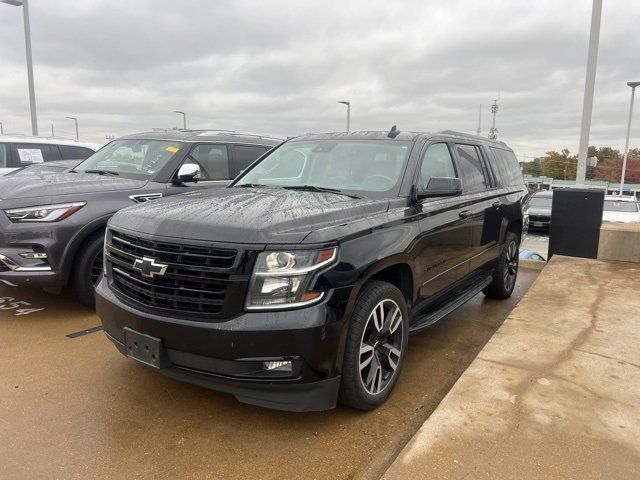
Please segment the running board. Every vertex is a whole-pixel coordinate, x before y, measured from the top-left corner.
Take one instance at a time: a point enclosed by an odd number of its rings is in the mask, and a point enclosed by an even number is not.
[[[468,285],[456,295],[446,302],[435,309],[417,318],[409,327],[409,332],[412,333],[432,325],[465,303],[484,289],[492,282],[492,275],[487,275],[479,279]]]

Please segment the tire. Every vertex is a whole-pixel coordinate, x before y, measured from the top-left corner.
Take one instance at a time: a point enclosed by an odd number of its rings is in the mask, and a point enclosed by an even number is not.
[[[104,239],[104,230],[88,238],[80,247],[75,259],[72,272],[70,285],[74,296],[80,303],[90,308],[95,308],[95,288],[101,277],[102,267],[102,254]],[[99,265],[101,271],[97,271]]]
[[[340,403],[361,410],[372,410],[385,402],[396,383],[404,361],[408,340],[408,313],[404,296],[398,288],[391,284],[380,281],[369,281],[359,294],[351,318],[345,348],[340,391]],[[381,317],[387,317],[381,322],[376,320]]]
[[[499,257],[496,269],[493,275],[492,283],[482,291],[488,298],[505,299],[510,297],[516,284],[518,270],[519,254],[519,244],[520,238],[515,234],[511,232],[507,232],[500,257]]]

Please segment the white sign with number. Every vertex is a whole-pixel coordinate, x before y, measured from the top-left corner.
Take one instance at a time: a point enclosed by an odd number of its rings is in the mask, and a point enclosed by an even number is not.
[[[41,149],[17,149],[20,159],[21,163],[43,163],[44,161]]]

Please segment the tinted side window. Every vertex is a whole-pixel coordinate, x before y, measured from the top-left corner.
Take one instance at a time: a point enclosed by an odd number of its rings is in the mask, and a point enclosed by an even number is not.
[[[231,148],[233,153],[234,165],[233,173],[234,177],[247,167],[268,150],[268,148],[260,146],[255,146],[233,145]]]
[[[62,159],[59,151],[57,145],[39,144],[15,144],[15,147],[19,160],[22,165],[26,165],[36,163],[41,163],[44,161],[54,161]]]
[[[472,193],[486,190],[488,186],[483,171],[479,153],[475,146],[471,145],[456,145],[457,154],[458,158],[461,177],[463,184],[463,188],[466,193]]]
[[[492,147],[490,149],[494,158],[494,170],[500,179],[502,186],[521,186],[524,182],[521,170],[514,153],[510,151]]]
[[[229,165],[227,149],[225,145],[212,145],[202,144],[194,147],[185,160],[183,164],[197,164],[200,168],[200,181],[223,180],[228,180],[231,178],[229,174]]]
[[[423,157],[420,173],[419,185],[426,188],[431,177],[457,177],[450,152],[447,143],[437,143],[429,146]]]
[[[88,148],[75,146],[59,145],[63,160],[72,159],[81,159],[83,160],[91,156],[94,152]]]

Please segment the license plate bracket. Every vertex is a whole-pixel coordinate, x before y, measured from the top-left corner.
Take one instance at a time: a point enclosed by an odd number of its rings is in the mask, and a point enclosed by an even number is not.
[[[131,358],[151,367],[158,369],[165,368],[168,364],[168,360],[166,352],[162,345],[161,339],[140,333],[125,326],[124,331],[125,355],[129,358]]]

